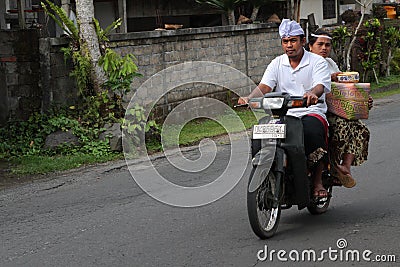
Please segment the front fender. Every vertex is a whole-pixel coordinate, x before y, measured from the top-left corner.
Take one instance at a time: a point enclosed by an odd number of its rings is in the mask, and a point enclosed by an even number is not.
[[[253,170],[249,179],[248,188],[248,192],[254,192],[263,182],[266,178],[271,168],[275,155],[275,150],[268,148],[262,148],[254,157],[252,160]]]

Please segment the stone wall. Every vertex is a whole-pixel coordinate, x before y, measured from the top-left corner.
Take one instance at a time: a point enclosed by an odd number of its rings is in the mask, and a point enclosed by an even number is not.
[[[276,25],[272,24],[249,24],[247,25],[225,26],[205,28],[184,29],[168,31],[154,31],[112,35],[110,39],[112,47],[122,54],[133,53],[137,58],[137,64],[143,77],[136,79],[132,85],[133,93],[145,81],[157,73],[167,68],[181,63],[195,61],[210,61],[225,64],[240,71],[252,79],[255,83],[259,82],[266,67],[273,58],[282,53]],[[42,111],[48,110],[52,105],[67,106],[74,104],[77,100],[77,92],[74,80],[69,75],[72,66],[71,62],[65,62],[60,49],[68,44],[68,40],[64,38],[40,38],[36,31],[1,31],[0,36],[0,124],[11,118],[24,119],[35,110]],[[179,87],[161,98],[154,112],[154,117],[165,117],[171,109],[184,100],[199,96],[208,96],[228,102],[235,97],[223,86],[193,82]],[[222,79],[231,79],[222,73]]]
[[[71,60],[65,60],[60,48],[68,46],[68,38],[42,38],[39,40],[40,58],[41,82],[41,88],[43,93],[42,104],[42,110],[46,111],[53,106],[69,106],[75,104],[78,98],[78,94],[74,78],[70,77],[70,72],[72,69],[72,64]]]
[[[137,64],[143,77],[135,80],[132,86],[133,92],[145,81],[157,73],[170,67],[180,63],[196,61],[210,61],[225,64],[243,73],[256,83],[260,81],[266,67],[273,58],[282,53],[280,41],[275,24],[247,24],[249,25],[226,26],[207,28],[185,29],[174,31],[160,31],[120,34],[111,36],[111,46],[122,55],[132,52],[137,58]],[[193,82],[179,87],[164,96],[158,103],[154,113],[155,118],[165,117],[176,105],[187,99],[200,96],[206,96],[218,99],[228,103],[236,97],[225,88],[212,84],[197,83]],[[222,77],[229,80],[230,76]],[[177,81],[182,77],[176,76]]]
[[[39,87],[40,80],[39,61],[39,51],[38,47],[39,33],[35,30],[8,31],[0,30],[0,125],[3,124],[10,118],[18,120],[23,120],[28,118],[30,114],[34,111],[40,110],[41,102],[41,91]]]

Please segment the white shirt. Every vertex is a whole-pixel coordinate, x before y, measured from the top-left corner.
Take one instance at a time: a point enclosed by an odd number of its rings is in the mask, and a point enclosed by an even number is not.
[[[294,108],[289,110],[287,114],[293,116],[300,117],[312,113],[318,114],[326,119],[325,115],[327,108],[325,101],[325,93],[330,92],[331,82],[330,72],[327,61],[322,57],[304,50],[303,56],[298,66],[294,69],[291,67],[288,56],[284,54],[274,59],[268,66],[262,78],[261,83],[269,86],[279,92],[286,92],[294,96],[303,96],[305,92],[310,90],[318,84],[322,84],[324,87],[324,93],[320,98],[325,102],[312,105],[307,108]]]
[[[331,74],[333,73],[340,72],[339,68],[336,63],[335,61],[330,58],[326,57],[328,58],[325,58],[328,64],[329,70]]]

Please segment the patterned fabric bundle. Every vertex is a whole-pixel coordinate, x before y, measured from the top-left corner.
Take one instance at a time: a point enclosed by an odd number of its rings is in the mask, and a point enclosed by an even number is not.
[[[368,105],[368,100],[370,89],[370,83],[338,83],[332,82],[331,89],[331,93],[327,95],[326,100],[328,108],[328,111],[336,115],[349,120],[368,119],[369,112]]]

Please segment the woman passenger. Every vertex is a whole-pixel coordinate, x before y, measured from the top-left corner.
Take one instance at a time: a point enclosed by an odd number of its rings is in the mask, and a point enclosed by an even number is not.
[[[329,124],[330,132],[331,136],[329,145],[330,159],[335,171],[335,175],[343,186],[349,188],[353,187],[356,183],[351,174],[350,166],[358,166],[367,160],[370,135],[369,131],[365,124],[360,120],[348,120],[328,112],[327,117]],[[340,72],[340,71],[336,63],[329,57],[331,52],[332,44],[332,38],[328,33],[319,29],[309,38],[309,51],[324,57],[328,63],[331,73],[331,81],[338,81],[337,76]],[[368,104],[370,109],[372,107],[373,101],[371,97],[369,97]]]

